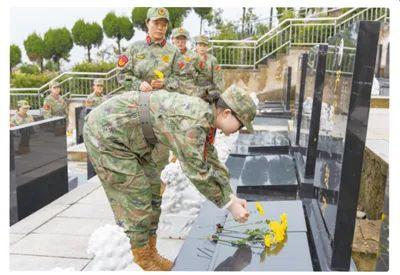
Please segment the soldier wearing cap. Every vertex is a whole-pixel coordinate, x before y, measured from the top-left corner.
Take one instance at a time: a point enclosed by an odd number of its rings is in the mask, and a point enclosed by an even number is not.
[[[100,79],[98,78],[94,80],[93,83],[92,88],[93,86],[93,92],[89,95],[88,96],[85,102],[85,106],[88,107],[92,107],[92,108],[96,107],[102,103],[103,102],[107,100],[107,98],[103,95],[104,83],[103,79]]]
[[[196,52],[200,55],[200,60],[197,67],[198,72],[198,76],[197,81],[199,87],[202,92],[202,97],[208,98],[209,96],[213,97],[221,93],[224,89],[224,83],[223,76],[220,65],[215,57],[207,52],[208,50],[209,41],[208,37],[204,35],[199,36],[195,37],[196,48]]]
[[[13,116],[12,117],[10,121],[10,126],[13,127],[18,126],[24,124],[30,123],[34,121],[33,117],[29,114],[27,113],[30,108],[30,106],[27,100],[19,100],[17,103],[18,109],[15,115]]]
[[[197,76],[197,72],[195,67],[199,60],[199,55],[192,51],[188,49],[186,45],[187,41],[190,37],[188,31],[182,27],[172,29],[172,40],[174,45],[178,48],[179,52],[175,66],[174,71],[178,78],[179,82],[179,92],[189,95],[195,96],[199,96],[198,92],[198,88],[196,82]]]
[[[176,62],[176,57],[178,50],[166,41],[166,36],[169,20],[169,13],[167,9],[161,7],[157,8],[148,8],[146,23],[148,30],[145,41],[137,41],[130,46],[125,54],[120,56],[118,62],[118,67],[120,70],[118,79],[124,86],[126,90],[131,90],[147,92],[160,89],[175,90],[179,87],[175,77],[172,73],[174,62]]]
[[[49,86],[50,90],[50,94],[44,99],[43,110],[44,119],[47,119],[56,116],[61,116],[66,118],[66,123],[68,126],[68,119],[67,104],[63,98],[60,95],[61,90],[60,83],[53,81],[54,82],[50,82]]]
[[[160,263],[154,253],[155,241],[154,237],[161,212],[160,206],[161,200],[159,176],[166,163],[157,162],[153,153],[154,148],[144,134],[140,118],[141,114],[139,100],[142,95],[138,90],[115,96],[92,111],[86,118],[83,133],[88,155],[101,181],[113,211],[117,224],[123,227],[130,240],[135,262],[146,270],[171,270],[172,262]],[[169,148],[178,157],[184,173],[204,196],[219,207],[228,209],[237,221],[244,222],[248,219],[247,202],[236,197],[233,193],[229,183],[229,171],[218,159],[217,152],[213,145],[216,127],[228,135],[237,131],[244,126],[252,132],[252,122],[256,113],[256,106],[246,91],[235,86],[231,86],[222,94],[215,104],[210,104],[197,97],[161,90],[149,94],[149,106],[148,110],[155,141]]]

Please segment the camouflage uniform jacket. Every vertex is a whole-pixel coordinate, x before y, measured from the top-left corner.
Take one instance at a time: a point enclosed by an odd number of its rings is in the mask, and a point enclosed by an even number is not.
[[[13,127],[29,123],[33,122],[34,120],[32,116],[28,114],[27,113],[25,117],[23,117],[17,113],[11,118],[10,123],[11,127]]]
[[[99,96],[94,92],[90,93],[87,98],[85,103],[86,107],[96,107],[108,99],[103,95]]]
[[[201,58],[197,66],[196,66],[198,71],[197,82],[198,86],[205,89],[209,91],[213,90],[222,93],[224,90],[224,83],[223,76],[220,65],[218,63],[216,57],[208,53],[205,58]]]
[[[126,90],[132,90],[139,91],[141,82],[145,81],[151,84],[151,81],[159,78],[154,71],[157,70],[163,73],[165,81],[165,89],[170,90],[176,90],[178,87],[177,78],[172,74],[174,65],[175,61],[176,62],[178,51],[175,47],[168,43],[164,40],[160,43],[154,43],[148,35],[146,41],[138,41],[129,47],[125,55],[121,56],[118,62],[118,67],[120,70],[118,79],[124,86]]]
[[[187,50],[183,53],[179,52],[177,56],[177,61],[174,65],[174,71],[175,75],[177,75],[179,83],[179,88],[178,92],[193,96],[198,96],[198,87],[196,82],[198,74],[198,70],[196,68],[200,60],[200,56],[192,50]]]
[[[229,182],[229,173],[226,167],[218,159],[216,150],[212,144],[210,133],[214,133],[216,110],[214,106],[210,105],[199,98],[170,92],[161,89],[150,96],[150,118],[158,142],[172,150],[179,160],[184,173],[205,197],[220,207],[229,202],[229,196],[232,192]],[[118,155],[119,159],[118,163],[112,163],[105,158],[100,157],[103,167],[112,171],[116,170],[125,172],[129,174],[132,164],[132,158],[139,158],[139,163],[147,160],[140,160],[144,156],[152,152],[152,147],[148,146],[141,130],[138,108],[139,92],[134,91],[115,96],[92,111],[86,118],[85,129],[85,143],[89,143],[97,149],[102,154]]]
[[[67,117],[67,105],[64,99],[60,96],[59,95],[58,99],[54,98],[52,95],[48,95],[45,99],[44,101],[43,108],[44,112],[43,113],[45,119],[52,118],[50,117],[58,116]]]

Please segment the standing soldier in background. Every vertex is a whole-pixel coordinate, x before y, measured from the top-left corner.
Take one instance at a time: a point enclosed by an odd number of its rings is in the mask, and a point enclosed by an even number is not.
[[[252,123],[256,113],[256,107],[252,99],[244,90],[232,85],[220,97],[216,103],[211,105],[196,97],[161,90],[154,92],[130,91],[114,97],[105,102],[88,114],[84,126],[84,140],[88,155],[101,181],[113,211],[117,224],[123,227],[130,240],[135,262],[146,270],[170,270],[173,263],[159,255],[156,249],[156,233],[161,212],[160,172],[166,164],[155,161],[153,152],[155,144],[162,144],[174,152],[178,158],[183,172],[204,196],[219,207],[228,209],[236,221],[244,223],[248,218],[247,201],[237,198],[231,190],[229,171],[218,159],[216,150],[213,145],[215,128],[219,128],[227,135],[236,132],[243,126],[253,132]]]
[[[175,90],[179,87],[175,77],[172,73],[174,63],[178,53],[177,49],[166,41],[166,35],[169,19],[169,13],[167,9],[163,8],[153,8],[148,8],[146,23],[148,30],[146,36],[146,40],[133,43],[128,49],[126,54],[120,56],[118,61],[119,75],[119,80],[124,86],[126,90],[131,90],[147,92],[160,89]]]
[[[186,44],[189,38],[189,33],[185,28],[180,27],[172,30],[172,40],[174,45],[178,48],[179,52],[175,65],[174,72],[177,76],[179,80],[179,87],[178,92],[193,96],[200,96],[198,86],[196,85],[197,73],[195,66],[199,61],[199,55],[192,51],[188,49]]]
[[[220,65],[218,63],[216,57],[215,57],[207,52],[208,50],[209,41],[208,37],[204,35],[199,36],[195,37],[196,47],[196,51],[200,56],[200,60],[197,66],[198,74],[197,83],[202,93],[201,97],[208,101],[208,98],[213,97],[221,93],[224,89],[224,83],[223,76]]]
[[[85,102],[85,106],[93,108],[98,106],[99,105],[103,102],[107,100],[107,98],[103,95],[104,83],[103,79],[95,79],[92,86],[93,88],[93,92],[89,95],[88,96]]]
[[[27,100],[19,100],[17,103],[18,109],[15,115],[11,118],[10,122],[10,126],[13,127],[18,126],[24,124],[30,123],[34,121],[33,117],[27,113],[30,108],[30,106]]]
[[[67,104],[64,99],[60,96],[61,90],[60,83],[56,82],[50,82],[49,86],[50,90],[50,95],[47,96],[44,101],[43,107],[43,111],[44,119],[47,119],[52,117],[57,116],[65,117],[66,121],[66,125],[68,125],[68,115]]]

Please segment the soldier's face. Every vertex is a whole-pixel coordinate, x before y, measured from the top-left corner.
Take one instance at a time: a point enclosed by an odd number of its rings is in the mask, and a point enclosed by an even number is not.
[[[179,37],[174,37],[173,39],[173,43],[179,50],[183,50],[186,49],[186,45],[187,39],[183,36],[177,36]]]
[[[148,32],[151,38],[155,40],[161,40],[165,38],[166,33],[168,25],[168,21],[166,19],[162,18],[155,20],[150,20],[145,24],[147,24]]]
[[[59,95],[61,90],[60,87],[52,87],[51,89],[51,93],[54,95],[58,96]]]
[[[93,85],[94,91],[95,93],[100,94],[103,92],[103,85],[99,85],[95,84]]]
[[[22,115],[26,115],[29,109],[28,107],[20,107],[19,109],[19,113]]]
[[[207,53],[208,46],[206,44],[202,43],[198,43],[196,46],[196,52],[201,55],[203,55]]]
[[[242,126],[241,122],[233,115],[231,110],[229,109],[219,109],[217,112],[216,127],[222,131],[225,135],[229,135],[239,130]]]

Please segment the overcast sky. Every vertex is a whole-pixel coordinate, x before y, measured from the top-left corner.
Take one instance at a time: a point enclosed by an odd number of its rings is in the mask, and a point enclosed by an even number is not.
[[[109,11],[115,11],[117,15],[123,15],[131,18],[131,12],[133,7],[119,8],[85,8],[81,7],[77,8],[67,8],[55,7],[49,8],[31,7],[27,8],[23,7],[15,7],[10,9],[10,44],[16,44],[20,47],[23,54],[23,61],[28,61],[23,45],[23,42],[29,34],[35,31],[42,35],[50,28],[54,28],[67,27],[70,31],[77,19],[83,19],[88,22],[95,21],[101,25],[102,20]],[[200,19],[192,10],[189,15],[184,21],[183,26],[189,30],[191,36],[195,36],[199,34],[200,24]],[[85,48],[74,45],[70,53],[70,64],[62,63],[64,69],[68,69],[71,65],[81,61],[86,58],[85,53]],[[242,8],[225,8],[222,15],[223,19],[232,20],[237,20],[242,17]],[[270,7],[257,7],[254,12],[261,18],[269,17]],[[144,32],[135,29],[135,34],[131,41],[144,39]],[[104,36],[102,48],[106,45],[112,44],[116,45],[115,41],[111,40]],[[92,58],[96,58],[97,49],[93,49],[91,54]],[[122,45],[125,46],[130,42],[123,40]],[[209,30],[205,22],[203,29]]]

